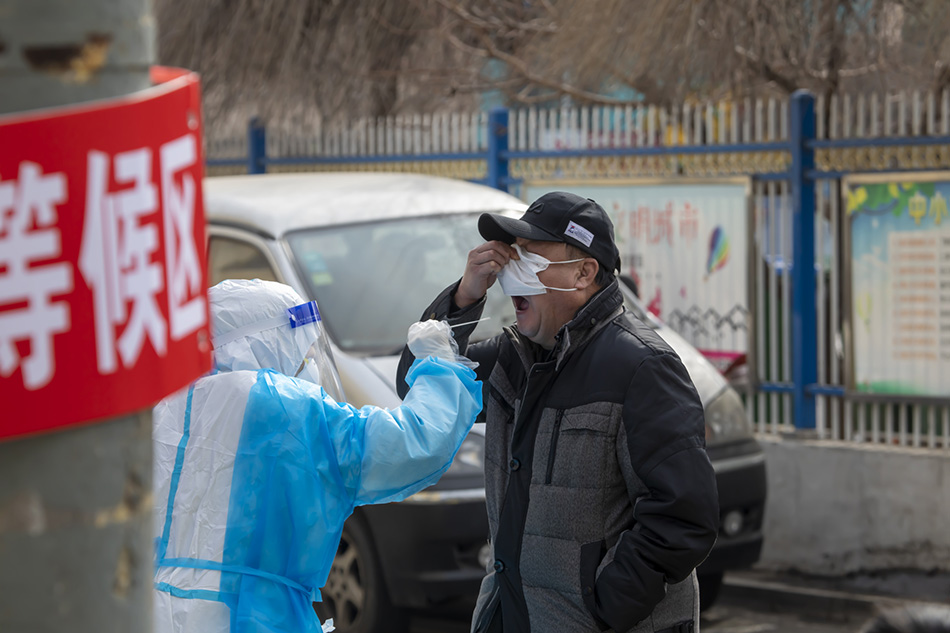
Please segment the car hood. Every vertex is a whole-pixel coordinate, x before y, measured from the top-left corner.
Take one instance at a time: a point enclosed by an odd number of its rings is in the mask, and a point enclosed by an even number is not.
[[[365,357],[360,360],[366,367],[371,369],[392,391],[395,394],[396,375],[400,357],[399,355],[390,355],[386,356]]]
[[[657,329],[657,333],[665,340],[681,359],[689,374],[704,406],[708,405],[729,384],[720,373],[703,355],[667,325],[660,325]],[[395,386],[396,374],[399,361],[399,355],[366,357],[360,360],[384,381],[395,394]]]

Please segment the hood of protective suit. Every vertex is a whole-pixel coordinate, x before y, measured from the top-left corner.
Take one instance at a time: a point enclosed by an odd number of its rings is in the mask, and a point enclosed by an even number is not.
[[[219,371],[257,370],[268,368],[290,376],[294,375],[308,351],[309,344],[313,342],[318,334],[303,338],[289,326],[287,310],[306,301],[292,288],[279,282],[256,280],[225,280],[209,289],[215,368]]]

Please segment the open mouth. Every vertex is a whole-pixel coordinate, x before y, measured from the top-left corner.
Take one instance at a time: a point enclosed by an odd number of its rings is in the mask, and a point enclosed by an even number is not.
[[[528,309],[529,304],[528,300],[524,297],[516,296],[512,297],[512,301],[517,313],[522,313]]]

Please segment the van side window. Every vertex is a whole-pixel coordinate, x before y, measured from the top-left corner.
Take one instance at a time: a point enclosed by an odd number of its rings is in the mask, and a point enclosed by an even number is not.
[[[209,242],[208,262],[209,268],[209,284],[214,285],[225,279],[259,279],[273,281],[278,281],[276,274],[265,255],[254,245],[238,240],[224,237],[212,236]]]

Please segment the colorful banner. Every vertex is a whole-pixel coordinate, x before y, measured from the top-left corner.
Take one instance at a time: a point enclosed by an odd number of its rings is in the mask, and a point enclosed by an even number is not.
[[[613,221],[622,263],[621,273],[631,276],[637,284],[641,301],[652,312],[666,322],[722,369],[748,349],[749,320],[747,279],[748,245],[748,180],[724,181],[672,181],[663,184],[607,183],[602,184],[545,182],[524,184],[523,196],[527,203],[552,190],[566,190],[595,200],[605,208]]]
[[[950,218],[947,213],[950,196],[950,173],[895,175],[846,179],[843,185],[846,207],[851,226],[851,279],[854,389],[862,392],[927,396],[950,396]]]
[[[203,166],[198,76],[156,68],[152,78],[167,83],[124,97],[0,118],[0,300],[0,438],[23,435],[115,416],[147,407],[208,371],[211,364],[206,279],[205,232],[202,193]]]

